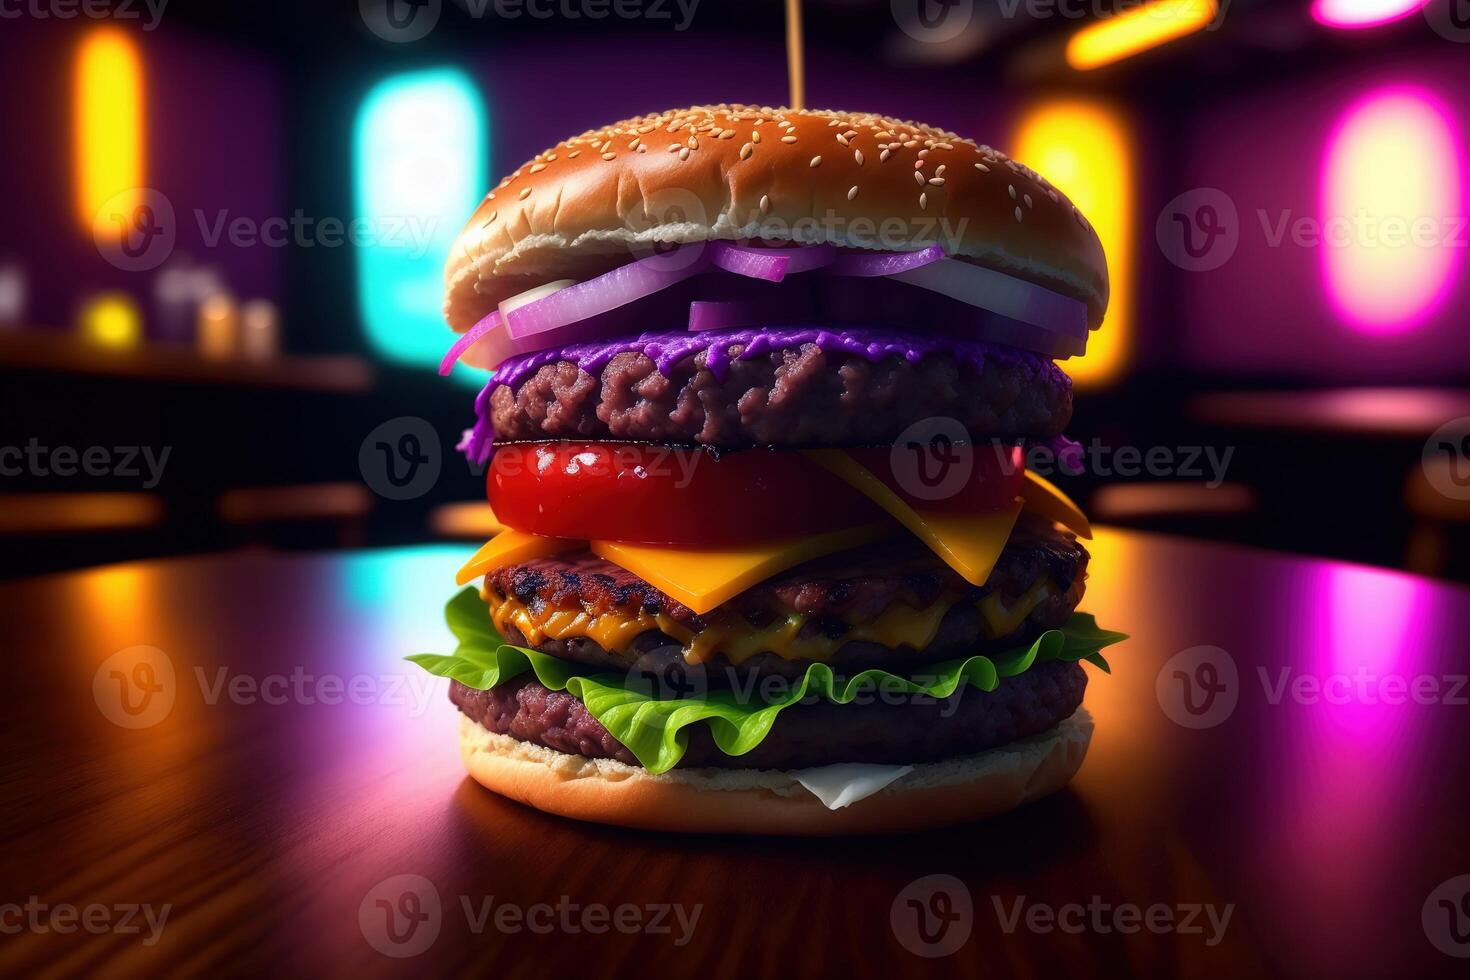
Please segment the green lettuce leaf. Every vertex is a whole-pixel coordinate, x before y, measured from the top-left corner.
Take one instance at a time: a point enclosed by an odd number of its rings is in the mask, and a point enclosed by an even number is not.
[[[1109,667],[1099,650],[1127,638],[1125,634],[1100,629],[1090,614],[1074,613],[1064,627],[1043,632],[1033,643],[987,656],[977,655],[922,667],[922,671],[906,678],[879,668],[840,678],[826,664],[813,663],[802,677],[774,693],[757,683],[747,688],[713,689],[682,698],[657,698],[640,673],[597,670],[506,643],[490,621],[488,607],[473,587],[466,587],[447,604],[446,621],[459,642],[453,655],[421,654],[406,658],[434,674],[454,679],[473,689],[487,690],[530,671],[548,689],[570,692],[587,706],[589,712],[653,774],[672,769],[687,749],[689,725],[705,723],[718,749],[731,756],[743,755],[762,743],[781,711],[804,700],[818,698],[845,705],[861,697],[950,698],[962,685],[993,692],[1001,679],[1018,675],[1038,662],[1085,659],[1108,672]]]

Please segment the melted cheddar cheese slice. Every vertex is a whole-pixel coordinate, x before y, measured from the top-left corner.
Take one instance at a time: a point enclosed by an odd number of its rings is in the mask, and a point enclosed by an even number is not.
[[[777,573],[807,561],[892,536],[897,528],[885,523],[778,541],[753,544],[738,549],[694,550],[594,540],[589,546],[593,553],[632,572],[695,612],[699,616]]]
[[[583,542],[573,539],[545,537],[507,529],[496,534],[458,571],[456,578],[457,584],[463,585],[500,567],[553,555],[581,547]]]
[[[968,515],[916,509],[903,500],[881,480],[844,450],[807,450],[806,455],[866,495],[896,519],[967,581],[978,587],[986,582],[1010,535],[1022,507],[1019,501],[1006,509],[988,514]]]

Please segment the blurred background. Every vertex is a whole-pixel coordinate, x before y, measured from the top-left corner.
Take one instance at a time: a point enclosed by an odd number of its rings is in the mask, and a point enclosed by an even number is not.
[[[493,180],[560,138],[640,112],[706,102],[787,101],[786,11],[778,0],[346,0],[285,5],[175,0],[17,0],[0,4],[4,220],[0,227],[0,576],[132,558],[240,548],[356,547],[484,536],[483,479],[454,450],[484,379],[461,367],[446,381],[434,369],[453,337],[440,319],[441,270],[449,244]],[[1086,357],[1067,364],[1080,396],[1070,435],[1088,447],[1088,473],[1062,481],[1097,520],[1470,580],[1470,297],[1466,138],[1470,130],[1470,0],[805,0],[802,13],[808,106],[876,111],[940,125],[1007,151],[1045,173],[1090,215],[1110,255],[1114,305]]]

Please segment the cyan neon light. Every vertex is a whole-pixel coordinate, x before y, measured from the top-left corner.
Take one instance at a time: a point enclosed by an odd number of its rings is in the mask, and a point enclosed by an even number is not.
[[[449,68],[396,75],[377,84],[366,96],[356,118],[354,138],[355,208],[359,306],[369,339],[376,350],[391,361],[435,368],[452,338],[442,320],[443,268],[452,242],[485,191],[489,141],[485,108],[478,90],[464,73]]]

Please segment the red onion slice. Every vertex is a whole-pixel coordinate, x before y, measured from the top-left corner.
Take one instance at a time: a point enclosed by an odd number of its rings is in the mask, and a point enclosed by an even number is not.
[[[788,249],[782,253],[788,260],[786,275],[794,275],[829,266],[837,259],[837,249],[828,242]]]
[[[1088,311],[1083,302],[1015,277],[953,258],[889,275],[891,279],[927,289],[968,305],[992,311],[1008,318],[1085,341],[1088,334]]]
[[[496,309],[480,320],[461,336],[456,341],[446,353],[439,366],[439,375],[448,376],[456,362],[479,340],[499,325],[500,315]]]
[[[711,261],[702,243],[694,243],[670,252],[652,256],[619,267],[599,277],[571,286],[510,312],[506,325],[509,338],[518,341],[539,337],[542,348],[575,341],[553,340],[549,335],[555,330],[581,323],[658,292],[708,269]]]
[[[716,267],[742,276],[774,282],[781,282],[787,274],[790,260],[784,250],[746,246],[723,241],[709,242],[711,260]]]
[[[945,258],[941,246],[935,245],[912,252],[874,252],[846,253],[838,255],[830,268],[830,274],[841,276],[882,277],[924,267]]]

